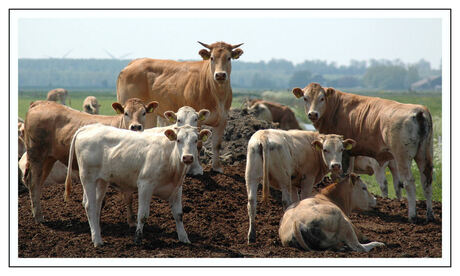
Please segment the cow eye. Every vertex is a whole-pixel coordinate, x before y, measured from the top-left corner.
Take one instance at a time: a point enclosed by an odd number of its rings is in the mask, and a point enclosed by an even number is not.
[[[231,57],[227,57],[229,58],[226,60],[230,61],[231,59]]]
[[[194,121],[197,121],[197,118],[195,118]]]
[[[127,116],[128,116],[128,112],[125,112],[124,115]]]
[[[321,98],[320,100],[321,102],[324,101],[324,98]]]
[[[308,99],[304,97],[304,101],[307,102],[308,102]]]
[[[142,115],[145,116],[146,114],[145,110]]]
[[[182,121],[179,119],[176,121],[179,123]]]
[[[196,144],[198,140],[196,138],[195,142]]]
[[[180,143],[181,142],[180,139],[177,139],[177,143]]]
[[[344,150],[342,147],[341,151],[343,152]]]
[[[212,60],[210,61],[214,61],[214,57],[209,58]]]
[[[328,150],[326,149],[323,150],[324,153],[328,153]]]

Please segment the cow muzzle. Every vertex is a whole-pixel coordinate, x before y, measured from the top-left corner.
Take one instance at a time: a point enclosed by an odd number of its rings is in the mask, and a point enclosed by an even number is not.
[[[186,163],[184,164],[189,165],[193,163],[194,159],[193,155],[183,155],[182,159],[183,163]]]
[[[318,120],[318,116],[319,116],[318,112],[314,111],[312,111],[308,113],[308,118],[313,122],[317,121]]]
[[[215,80],[218,81],[225,81],[227,78],[227,73],[225,72],[215,72],[214,77]]]
[[[143,131],[143,126],[139,124],[133,124],[131,125],[130,125],[129,129],[132,131]]]
[[[337,174],[341,173],[342,170],[341,165],[340,163],[332,163],[330,168],[333,173]]]

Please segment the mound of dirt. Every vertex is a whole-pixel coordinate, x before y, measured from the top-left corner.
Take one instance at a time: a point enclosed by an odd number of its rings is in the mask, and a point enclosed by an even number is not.
[[[254,115],[255,111],[251,111],[245,108],[241,109],[231,109],[229,113],[227,125],[224,133],[221,154],[221,159],[224,165],[238,165],[246,160],[247,148],[248,142],[252,135],[258,130],[271,128],[275,129],[279,128],[278,123],[269,122],[262,120],[258,120]],[[200,157],[203,164],[211,164],[212,150],[210,139],[204,146]]]

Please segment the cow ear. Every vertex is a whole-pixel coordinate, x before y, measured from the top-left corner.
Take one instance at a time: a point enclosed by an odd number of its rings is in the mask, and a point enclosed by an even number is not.
[[[243,54],[243,50],[239,48],[236,49],[231,52],[231,55],[232,59],[237,59]]]
[[[355,140],[351,139],[347,139],[343,141],[343,143],[345,150],[350,150],[355,146],[356,142]]]
[[[207,109],[201,109],[198,114],[198,120],[200,121],[204,121],[209,117],[210,113],[211,112]]]
[[[164,133],[167,138],[171,141],[175,141],[177,139],[177,135],[175,131],[172,129],[166,129]]]
[[[360,176],[356,174],[352,173],[350,175],[351,180],[353,185],[355,185],[360,178]]]
[[[335,89],[333,88],[327,88],[326,91],[326,96],[330,96],[334,94],[335,93]]]
[[[149,103],[146,107],[146,111],[147,113],[151,113],[158,107],[159,103],[155,101],[153,101]]]
[[[322,151],[323,147],[323,145],[321,141],[320,140],[316,140],[312,142],[312,145],[316,150],[321,151]]]
[[[199,140],[203,142],[207,141],[208,138],[211,137],[212,133],[211,131],[207,129],[204,129],[200,131],[199,136]]]
[[[112,105],[112,107],[116,112],[118,114],[122,114],[124,113],[124,109],[122,105],[120,103],[116,102],[115,101]]]
[[[301,88],[296,87],[296,88],[293,89],[292,92],[296,97],[296,98],[300,98],[304,96],[304,93]]]
[[[177,118],[176,114],[172,111],[166,111],[164,114],[165,118],[166,118],[172,123],[176,123],[177,119]]]
[[[207,60],[209,59],[211,55],[209,51],[205,49],[203,49],[199,51],[199,55],[204,59],[202,60]]]

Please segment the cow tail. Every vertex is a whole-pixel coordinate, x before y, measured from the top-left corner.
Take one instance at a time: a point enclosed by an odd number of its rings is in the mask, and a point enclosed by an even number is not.
[[[67,170],[67,174],[65,184],[64,201],[68,203],[70,192],[71,194],[72,174],[72,166],[74,157],[74,153],[75,143],[78,133],[81,131],[81,128],[77,130],[72,139],[69,152],[69,158]]]
[[[418,151],[424,152],[425,160],[425,168],[423,172],[427,179],[427,184],[431,185],[432,181],[433,165],[433,130],[432,119],[431,114],[427,111],[421,110],[416,113],[416,120],[419,127],[419,132],[418,130],[420,140],[419,147]]]
[[[308,250],[311,251],[310,247],[306,244],[304,240],[301,232],[300,227],[298,220],[295,220],[294,225],[294,236],[297,242],[297,244],[301,246],[304,250]]]
[[[262,181],[262,201],[265,201],[264,202],[268,199],[269,193],[269,153],[268,138],[266,137],[262,137],[261,141],[262,153],[263,174]]]

